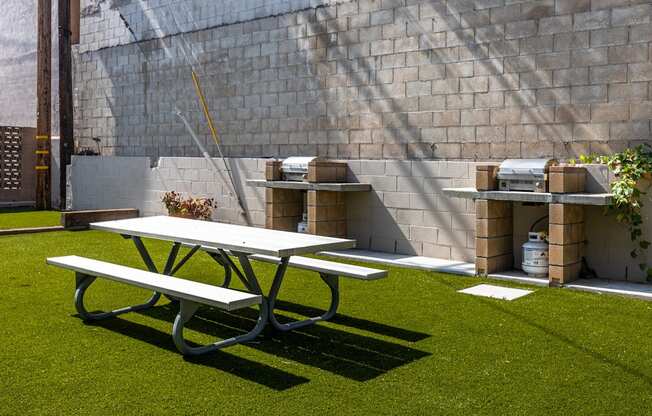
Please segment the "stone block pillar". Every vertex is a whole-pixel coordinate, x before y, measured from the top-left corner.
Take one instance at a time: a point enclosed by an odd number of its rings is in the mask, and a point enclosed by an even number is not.
[[[499,165],[476,165],[476,190],[480,191],[484,191],[497,190],[498,188],[497,174],[499,169]]]
[[[301,220],[303,209],[303,200],[301,191],[289,189],[266,188],[266,228],[271,229],[297,232],[297,223]]]
[[[344,196],[342,193],[329,191],[318,191],[310,190],[308,193],[308,232],[312,234],[325,236],[342,237],[346,237],[346,209]]]
[[[549,277],[551,285],[562,285],[577,279],[580,273],[584,238],[584,206],[580,205],[560,204],[549,204],[549,211]]]
[[[512,202],[507,201],[481,200],[475,201],[476,213],[476,274],[484,275],[513,268],[513,215]]]
[[[265,173],[265,177],[267,181],[278,181],[282,179],[281,171],[281,167],[282,163],[280,160],[267,160],[266,163]]]

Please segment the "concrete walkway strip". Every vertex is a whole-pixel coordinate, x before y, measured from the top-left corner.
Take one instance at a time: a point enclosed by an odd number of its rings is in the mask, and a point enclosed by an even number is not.
[[[567,288],[594,293],[620,295],[650,301],[652,300],[652,285],[644,283],[601,279],[580,279],[564,286]]]
[[[475,276],[475,267],[473,263],[411,255],[388,253],[359,249],[347,249],[349,250],[325,251],[318,254],[330,257],[355,261],[368,262],[400,267],[438,272],[467,276]],[[602,294],[618,295],[652,301],[652,284],[597,278],[599,279],[580,279],[569,284],[564,285],[564,289],[576,290]],[[549,286],[547,278],[530,277],[521,271],[512,270],[488,275],[487,277],[494,280],[500,280],[523,284],[545,287]]]
[[[61,231],[65,230],[63,226],[48,226],[44,227],[23,228],[13,229],[4,229],[0,230],[0,236],[27,234],[39,233],[46,232]]]
[[[487,297],[491,298],[511,301],[525,296],[533,292],[532,290],[517,289],[485,284],[481,284],[458,291],[460,293],[468,294],[476,296]]]

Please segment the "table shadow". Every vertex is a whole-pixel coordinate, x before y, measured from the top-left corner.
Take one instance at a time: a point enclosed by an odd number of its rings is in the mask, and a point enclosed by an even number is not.
[[[267,387],[277,391],[283,391],[307,383],[309,379],[272,367],[231,354],[223,350],[219,350],[205,355],[190,357],[182,357],[187,361],[191,363],[210,367]],[[163,332],[151,327],[123,319],[119,317],[86,323],[87,325],[100,327],[150,344],[159,348],[178,354],[180,359],[182,358],[174,344],[170,333]],[[197,345],[189,342],[192,347]]]
[[[372,321],[345,315],[337,313],[329,322],[362,330],[410,342],[417,342],[430,337],[430,334],[423,333]],[[305,316],[317,316],[321,315],[326,311],[313,307],[287,301],[277,300],[275,304],[275,310],[280,310],[294,313]]]
[[[344,331],[318,324],[285,333],[274,330],[271,326],[267,326],[263,334],[253,342],[242,344],[257,350],[321,369],[360,382],[371,380],[392,370],[428,356],[432,354],[403,345]],[[190,329],[218,338],[225,338],[246,332],[255,324],[258,314],[255,309],[242,309],[234,313],[203,306],[185,326]],[[177,311],[175,304],[166,304],[138,312],[147,316],[173,323]]]

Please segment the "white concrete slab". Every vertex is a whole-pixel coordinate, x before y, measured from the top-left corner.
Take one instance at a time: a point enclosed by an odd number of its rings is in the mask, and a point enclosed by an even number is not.
[[[533,292],[532,290],[528,290],[511,288],[486,284],[482,284],[457,291],[460,293],[469,294],[471,295],[511,301],[527,295]]]
[[[548,278],[532,277],[528,275],[522,271],[518,270],[512,270],[503,272],[489,274],[488,277],[492,279],[508,281],[521,283],[538,286],[547,287],[549,286],[549,282]]]

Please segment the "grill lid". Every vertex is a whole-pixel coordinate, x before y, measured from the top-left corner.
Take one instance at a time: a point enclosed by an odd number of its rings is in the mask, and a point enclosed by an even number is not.
[[[281,170],[285,173],[304,173],[304,174],[308,172],[308,166],[310,162],[317,159],[317,157],[312,156],[310,157],[289,157],[285,159],[282,163]]]
[[[548,171],[549,166],[556,165],[557,161],[554,159],[507,159],[500,164],[498,175],[498,179],[512,179],[516,177],[543,177]]]

